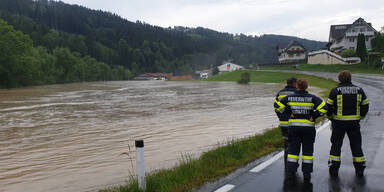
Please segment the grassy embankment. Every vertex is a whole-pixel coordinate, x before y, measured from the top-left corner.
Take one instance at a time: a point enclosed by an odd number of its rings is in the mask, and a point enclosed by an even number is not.
[[[286,73],[274,72],[252,71],[247,71],[250,73],[251,77],[251,82],[275,83],[283,83],[287,80],[286,79],[293,76],[299,79],[300,78],[304,78],[308,80],[309,84],[309,86],[312,86],[322,88],[326,90],[326,91],[321,92],[322,96],[326,97],[331,89],[335,87],[336,87],[337,83],[330,79],[320,78],[322,77],[313,76],[302,74]],[[237,81],[240,77],[240,75],[245,71],[233,71],[235,72],[220,74],[222,75],[217,75],[207,80],[208,81]]]
[[[291,70],[310,71],[331,72],[339,72],[344,70],[348,70],[352,72],[352,73],[356,73],[377,74],[384,74],[384,70],[370,66],[365,63],[359,63],[361,64],[349,65],[325,65],[315,64],[317,65],[309,64],[300,64],[298,69],[294,69],[294,66],[263,66],[259,69],[266,70]]]
[[[147,191],[189,191],[202,185],[207,182],[216,180],[223,176],[228,174],[240,167],[259,158],[282,148],[281,132],[278,128],[274,128],[260,135],[256,135],[242,140],[233,141],[224,146],[218,148],[204,153],[197,159],[183,158],[177,166],[171,169],[158,171],[147,176]],[[335,82],[327,79],[311,76],[298,74],[286,73],[267,72],[249,71],[251,75],[251,82],[282,83],[289,77],[294,76],[298,78],[306,78],[309,82],[311,86],[316,86],[322,88],[329,89],[335,86]],[[243,71],[236,71],[231,73],[227,73],[210,78],[206,81],[237,81],[240,77]],[[101,190],[101,192],[134,191],[139,191],[137,185],[137,181],[133,180],[126,186],[116,188]]]

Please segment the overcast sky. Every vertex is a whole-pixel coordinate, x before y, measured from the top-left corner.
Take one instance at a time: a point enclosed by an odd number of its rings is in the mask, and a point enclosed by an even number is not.
[[[208,28],[223,32],[251,34],[253,35],[270,34],[276,34],[296,36],[309,39],[327,41],[329,33],[329,26],[333,24],[348,24],[360,17],[364,18],[367,22],[371,22],[378,31],[384,24],[384,4],[383,0],[61,0],[68,3],[82,5],[92,9],[99,9],[115,13],[131,21],[139,20],[154,25],[165,27],[180,26],[195,27],[199,26]]]

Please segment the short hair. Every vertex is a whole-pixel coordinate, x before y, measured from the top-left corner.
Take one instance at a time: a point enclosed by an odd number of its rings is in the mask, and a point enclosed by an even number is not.
[[[297,82],[297,86],[299,90],[306,90],[308,87],[308,83],[306,79],[299,79]]]
[[[341,72],[340,72],[338,76],[339,81],[342,83],[350,83],[352,78],[350,77],[352,76],[350,72],[351,71],[345,70]]]
[[[295,77],[291,77],[287,79],[287,85],[293,86],[293,84],[297,82],[297,79]]]

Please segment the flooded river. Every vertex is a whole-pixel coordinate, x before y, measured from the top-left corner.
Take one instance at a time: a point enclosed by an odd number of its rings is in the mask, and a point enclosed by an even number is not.
[[[124,183],[132,171],[132,164],[127,155],[120,155],[124,152],[134,151],[134,139],[145,139],[145,158],[148,171],[173,166],[180,158],[183,153],[195,156],[233,138],[241,138],[259,133],[268,128],[276,126],[278,122],[272,109],[273,96],[283,86],[279,84],[253,84],[244,86],[225,82],[201,82],[129,81],[127,82],[106,82],[43,86],[9,90],[0,90],[0,191],[8,192],[73,191],[94,191],[105,187]],[[135,158],[135,153],[129,153],[131,158]]]

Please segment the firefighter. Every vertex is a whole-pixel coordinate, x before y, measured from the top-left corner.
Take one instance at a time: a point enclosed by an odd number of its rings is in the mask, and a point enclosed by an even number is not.
[[[307,92],[308,84],[307,80],[303,79],[297,80],[297,91],[293,94],[283,98],[280,102],[277,103],[279,106],[278,110],[282,113],[289,116],[288,125],[288,144],[287,167],[287,172],[286,179],[289,180],[295,177],[299,163],[300,148],[302,147],[302,170],[305,182],[310,184],[311,174],[313,171],[313,151],[316,133],[315,124],[316,118],[323,115],[327,112],[327,107],[325,102],[320,98]]]
[[[279,106],[277,103],[283,99],[285,97],[294,93],[297,89],[296,90],[296,85],[297,79],[294,77],[289,77],[286,82],[287,84],[284,89],[280,90],[276,96],[275,103],[274,102],[275,110],[275,111],[279,119],[279,126],[282,132],[282,134],[284,145],[284,161],[285,171],[286,169],[287,152],[288,146],[288,122],[289,116],[286,115],[279,112],[278,110]]]
[[[353,162],[355,169],[356,176],[363,176],[364,174],[365,164],[366,160],[362,150],[362,139],[360,129],[360,120],[365,117],[369,109],[369,102],[362,88],[356,86],[351,83],[351,73],[346,70],[339,73],[338,77],[340,84],[335,88],[331,90],[327,103],[329,109],[327,113],[328,117],[332,122],[331,148],[328,162],[329,166],[329,174],[333,177],[337,177],[341,161],[341,149],[345,132],[348,136],[350,141],[350,145],[353,157]]]

